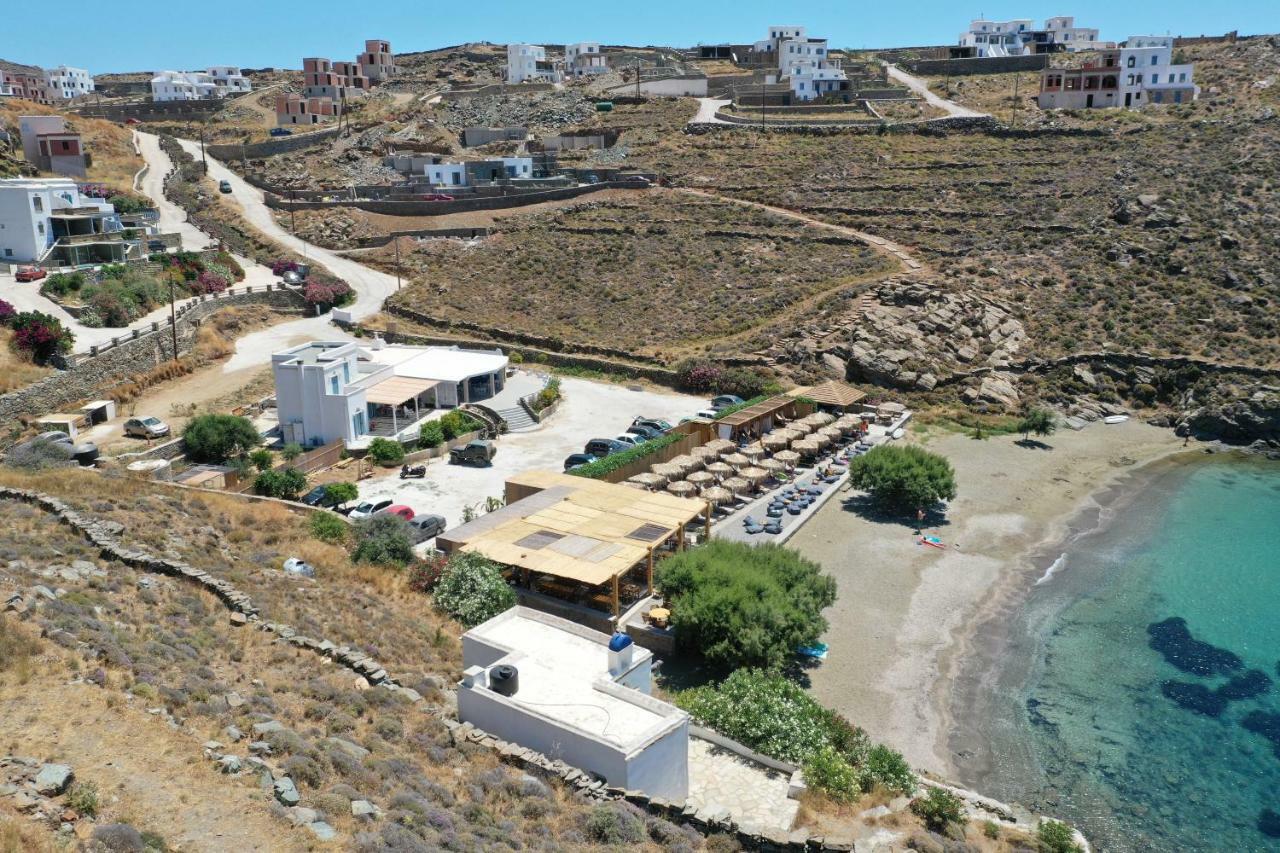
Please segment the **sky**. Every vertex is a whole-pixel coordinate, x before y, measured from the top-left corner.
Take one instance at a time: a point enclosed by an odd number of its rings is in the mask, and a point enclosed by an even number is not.
[[[1280,0],[1166,0],[1160,3],[1118,3],[1113,0],[1056,0],[1052,3],[978,1],[969,8],[944,0],[860,4],[817,0],[803,4],[769,3],[759,0],[646,0],[642,2],[584,2],[580,0],[501,0],[476,4],[439,0],[429,3],[352,0],[226,0],[194,2],[175,0],[143,8],[93,0],[65,0],[57,4],[57,27],[51,25],[47,3],[14,1],[0,17],[0,59],[48,67],[62,64],[86,68],[93,73],[198,68],[220,64],[260,67],[300,68],[303,55],[351,60],[369,37],[388,39],[396,52],[426,50],[473,41],[552,43],[593,40],[608,44],[689,46],[701,43],[749,43],[761,38],[770,24],[803,25],[838,48],[912,46],[954,43],[971,18],[1007,19],[1075,14],[1077,26],[1098,27],[1104,40],[1120,40],[1136,34],[1217,35],[1234,29],[1243,34],[1280,33]]]

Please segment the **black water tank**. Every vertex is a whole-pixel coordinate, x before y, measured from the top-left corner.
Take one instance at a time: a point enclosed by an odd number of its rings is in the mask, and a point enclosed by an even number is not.
[[[491,690],[501,695],[512,696],[518,691],[519,684],[517,667],[503,664],[493,667],[490,671],[489,685]]]

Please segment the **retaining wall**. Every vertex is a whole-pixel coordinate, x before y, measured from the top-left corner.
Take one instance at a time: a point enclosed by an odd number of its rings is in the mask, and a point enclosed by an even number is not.
[[[272,194],[266,195],[265,200],[269,207],[284,210],[312,210],[339,207],[352,207],[374,213],[401,216],[429,216],[481,210],[501,209],[574,198],[601,190],[613,188],[630,189],[647,189],[650,184],[631,181],[609,181],[553,190],[492,197],[429,202],[419,201],[360,200],[310,201],[291,201]]]
[[[266,141],[244,144],[206,144],[206,153],[223,162],[239,159],[248,158],[260,159],[307,148],[336,137],[341,129],[336,126],[317,131],[280,137],[274,137]]]
[[[1049,66],[1050,54],[1033,54],[1024,56],[948,59],[934,59],[900,60],[898,64],[915,74],[942,76],[960,76],[1042,70]]]
[[[0,397],[0,423],[11,424],[23,416],[32,417],[54,412],[80,400],[100,398],[113,387],[174,358],[171,329],[167,321],[145,330],[123,331],[112,344],[93,348],[89,354],[71,359],[66,369]],[[217,297],[201,297],[184,304],[177,319],[178,356],[189,352],[193,345],[200,322],[209,315],[223,308],[238,305],[263,304],[286,309],[302,309],[306,305],[300,293],[281,287],[273,290],[229,291]]]
[[[209,115],[224,108],[228,103],[221,99],[160,102],[144,101],[119,104],[93,104],[73,109],[74,113],[84,117],[99,118],[115,122],[119,122],[131,118],[141,121],[165,121],[186,116],[195,117]]]

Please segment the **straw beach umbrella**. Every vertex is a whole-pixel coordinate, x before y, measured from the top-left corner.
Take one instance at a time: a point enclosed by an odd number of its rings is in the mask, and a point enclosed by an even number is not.
[[[703,489],[701,496],[705,499],[717,505],[721,505],[733,501],[734,497],[733,493],[722,487],[718,486],[712,486],[707,488]]]
[[[800,459],[800,454],[793,450],[784,450],[774,455],[773,459],[782,464],[789,467],[795,465]]]
[[[721,485],[723,488],[734,494],[747,492],[750,488],[750,483],[746,480],[739,477],[733,477],[724,481]]]
[[[648,488],[662,488],[668,481],[667,477],[651,472],[643,472],[628,478],[627,482],[640,484]]]
[[[624,486],[640,490],[648,490],[648,486],[642,483],[632,481],[629,479],[621,484]]]
[[[794,423],[788,427],[788,431],[792,433],[797,438],[803,437],[813,430],[814,425],[802,420]]]
[[[679,466],[668,463],[661,463],[651,466],[650,471],[654,474],[663,477],[668,481],[679,479],[683,475],[683,471]]]
[[[827,447],[832,443],[831,437],[821,432],[814,432],[806,441],[815,445],[820,449]],[[797,442],[798,444],[802,442]]]
[[[775,458],[766,459],[762,460],[758,463],[757,467],[771,473],[775,473],[785,469],[785,465],[775,457]]]
[[[742,449],[741,453],[749,459],[754,461],[760,459],[764,454],[764,448],[761,443],[756,442]]]
[[[755,485],[765,480],[768,476],[768,471],[760,467],[746,467],[738,473],[740,477]]]
[[[705,471],[695,471],[686,476],[686,481],[700,487],[706,486],[715,482],[716,479],[715,475],[704,470]]]
[[[718,449],[709,445],[702,445],[692,449],[689,454],[705,464],[713,462],[719,458],[720,453]]]
[[[819,434],[827,436],[833,440],[841,439],[845,433],[844,429],[834,424],[820,428],[818,431]]]
[[[736,446],[731,440],[720,438],[716,438],[706,443],[705,446],[714,448],[718,451],[731,450]]]
[[[669,461],[669,464],[679,465],[683,470],[688,471],[698,470],[703,466],[703,462],[690,455],[687,454],[674,457]]]
[[[805,419],[817,426],[824,426],[833,422],[836,420],[835,416],[825,412],[815,412]]]
[[[747,466],[751,462],[746,456],[740,453],[733,453],[723,457],[722,461],[736,469]]]
[[[714,462],[707,466],[706,471],[716,476],[717,479],[722,479],[729,476],[733,473],[732,467],[723,462]]]
[[[788,444],[790,440],[789,436],[779,434],[776,432],[765,436],[762,440],[763,447],[769,451],[774,451],[784,449]]]
[[[681,480],[670,483],[667,487],[667,491],[675,495],[682,497],[686,497],[694,494],[698,491],[695,485],[686,481]]]
[[[816,455],[820,450],[820,444],[815,440],[809,439],[798,441],[793,443],[792,450],[803,455]]]

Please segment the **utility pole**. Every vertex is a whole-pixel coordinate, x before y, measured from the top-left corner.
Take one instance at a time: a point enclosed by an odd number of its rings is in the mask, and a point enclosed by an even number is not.
[[[205,147],[205,126],[207,122],[202,122],[200,126],[200,132],[201,154],[204,172],[207,176],[208,168]]]
[[[169,290],[171,314],[171,337],[173,356],[175,363],[179,358],[176,328],[176,315],[174,289],[174,283],[172,277],[167,277],[169,281]]]
[[[761,86],[761,132],[764,133],[766,126],[765,112],[766,94],[766,82],[767,78],[763,78]]]
[[[1020,75],[1021,74],[1015,71],[1014,82],[1014,87],[1012,113],[1012,127],[1016,129],[1017,111],[1019,103],[1018,97],[1018,90]]]
[[[401,290],[401,264],[399,242],[399,237],[395,235],[393,231],[393,241],[395,245],[396,265],[397,291]]]
[[[640,60],[637,56],[635,63],[636,87],[636,96],[637,100],[640,98],[641,92]]]

